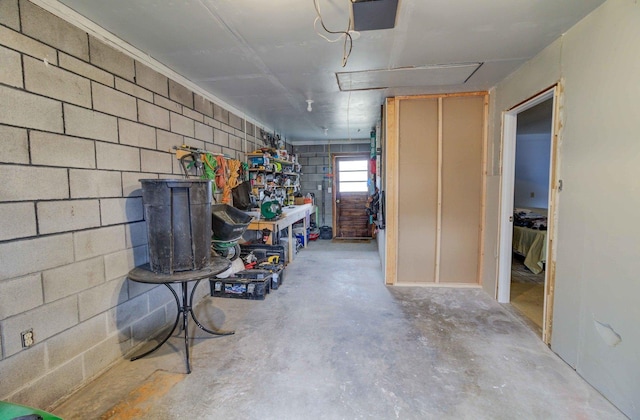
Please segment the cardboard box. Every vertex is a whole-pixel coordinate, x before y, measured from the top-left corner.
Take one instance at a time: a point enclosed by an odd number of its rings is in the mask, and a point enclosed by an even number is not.
[[[305,201],[304,197],[295,197],[294,205],[301,205],[305,204],[304,199]]]

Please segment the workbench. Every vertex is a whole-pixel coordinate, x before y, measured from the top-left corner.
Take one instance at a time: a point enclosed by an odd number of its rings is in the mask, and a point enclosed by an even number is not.
[[[278,233],[283,229],[288,228],[288,261],[292,261],[294,253],[294,246],[292,228],[293,223],[303,220],[304,232],[306,232],[310,224],[310,216],[317,211],[317,206],[310,204],[304,204],[302,205],[295,205],[283,207],[283,212],[278,219],[271,220],[267,220],[255,218],[248,226],[247,230],[258,230],[269,229],[272,233],[267,240],[267,244],[273,245],[273,238],[279,236]],[[303,246],[307,247],[307,234],[303,235]]]

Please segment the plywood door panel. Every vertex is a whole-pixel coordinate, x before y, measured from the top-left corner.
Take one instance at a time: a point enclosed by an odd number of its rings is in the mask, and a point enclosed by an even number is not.
[[[406,100],[399,101],[399,135],[398,230],[398,246],[397,283],[427,283],[435,281],[436,230],[438,177],[438,100],[434,99]]]
[[[440,260],[440,283],[478,283],[478,274],[481,220],[483,143],[484,123],[484,96],[470,96],[468,97],[449,97],[443,99],[442,142],[442,216]]]

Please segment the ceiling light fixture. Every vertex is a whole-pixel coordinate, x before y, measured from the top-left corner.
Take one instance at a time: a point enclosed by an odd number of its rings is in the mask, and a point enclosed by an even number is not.
[[[308,108],[306,108],[308,112],[311,112],[312,110],[312,104],[314,101],[309,99],[305,101],[307,102],[307,107]]]

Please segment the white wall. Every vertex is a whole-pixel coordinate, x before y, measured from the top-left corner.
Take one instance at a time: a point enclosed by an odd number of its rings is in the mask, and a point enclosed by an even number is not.
[[[493,170],[500,168],[496,161],[501,136],[500,129],[501,113],[562,79],[565,92],[562,96],[559,176],[565,186],[558,199],[557,264],[555,299],[551,347],[581,375],[630,417],[640,417],[640,331],[638,327],[640,286],[640,225],[636,222],[640,201],[640,101],[640,4],[633,0],[609,0],[495,88],[493,92],[490,140],[493,144]],[[484,280],[484,289],[493,294],[495,288],[495,277]],[[487,224],[497,223],[497,210],[488,208]],[[492,259],[486,255],[485,263]]]
[[[541,134],[522,134],[516,136],[515,171],[514,202],[514,207],[535,208],[548,208],[549,177],[551,133],[543,133]]]

